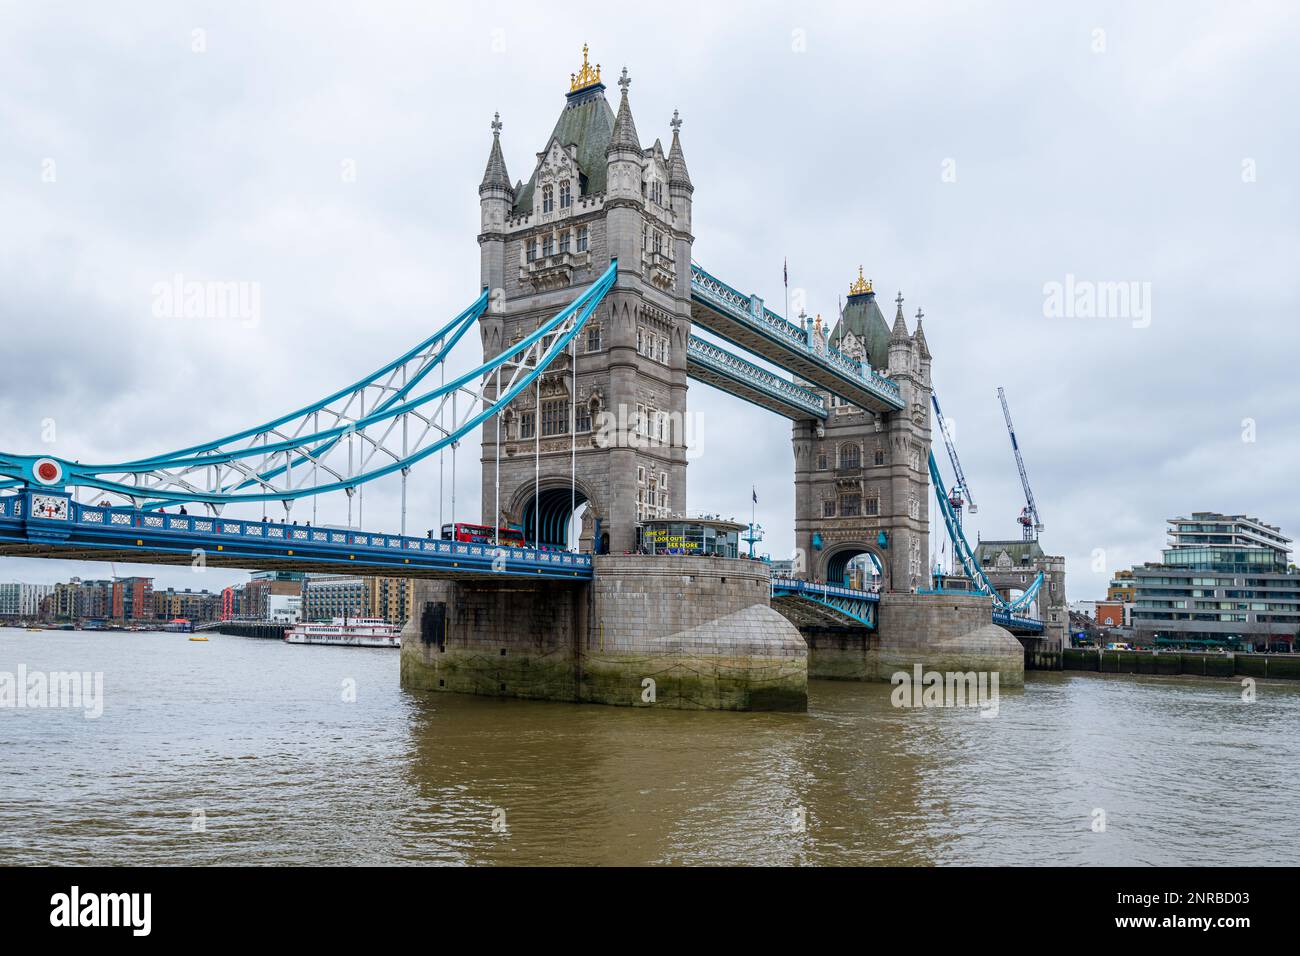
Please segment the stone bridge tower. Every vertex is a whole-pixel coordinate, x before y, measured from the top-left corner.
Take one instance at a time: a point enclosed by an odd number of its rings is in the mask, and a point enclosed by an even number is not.
[[[901,411],[875,415],[823,392],[831,416],[824,424],[807,421],[794,424],[796,573],[811,580],[845,584],[848,562],[861,555],[871,555],[880,568],[880,588],[905,591],[928,586],[930,481],[927,467],[931,441],[931,360],[918,309],[915,333],[908,333],[900,292],[892,328],[885,322],[871,284],[860,272],[833,331],[823,327],[819,316],[812,327],[815,342],[839,350],[890,377],[900,388],[905,404]]]
[[[499,515],[496,511],[497,426],[489,419],[482,431],[483,524],[520,524],[531,542],[537,527],[543,544],[564,546],[567,542],[575,484],[577,504],[588,503],[580,537],[582,548],[620,553],[635,548],[638,521],[685,510],[686,456],[683,425],[686,411],[686,349],[690,328],[691,184],[679,138],[680,121],[674,113],[670,151],[658,141],[643,149],[634,123],[628,95],[630,80],[624,68],[617,114],[608,104],[598,65],[589,64],[585,45],[582,68],[574,75],[552,134],[536,157],[529,180],[511,185],[501,147],[501,123],[494,119],[491,151],[480,189],[482,224],[480,236],[482,285],[491,290],[491,306],[480,322],[485,358],[501,353],[565,306],[618,258],[618,280],[578,339],[575,373],[570,355],[560,359],[502,415]],[[576,437],[576,481],[571,481],[571,440]],[[570,434],[571,403],[576,400],[574,436]]]

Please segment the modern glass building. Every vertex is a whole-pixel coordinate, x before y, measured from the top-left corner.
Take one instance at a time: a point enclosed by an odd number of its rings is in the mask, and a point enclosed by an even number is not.
[[[734,558],[739,556],[739,533],[745,526],[738,523],[717,519],[700,519],[678,520],[649,520],[643,522],[638,531],[640,548],[648,554],[709,555]]]
[[[1132,568],[1134,596],[1132,623],[1138,641],[1159,645],[1218,646],[1248,650],[1294,650],[1300,625],[1300,575],[1290,561],[1290,541],[1279,529],[1248,516],[1198,512],[1189,517],[1169,518],[1169,547],[1163,551],[1163,561]]]

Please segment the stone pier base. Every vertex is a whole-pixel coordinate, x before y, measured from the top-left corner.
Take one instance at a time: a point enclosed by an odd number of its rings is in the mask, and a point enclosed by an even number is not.
[[[724,710],[807,710],[807,648],[797,629],[769,606],[770,586],[767,565],[750,561],[694,557],[597,556],[595,580],[590,585],[522,580],[416,581],[412,619],[403,634],[401,669],[403,686],[428,690],[621,705]]]
[[[1018,686],[1024,684],[1025,652],[1021,642],[1006,630],[992,623],[989,597],[889,593],[881,596],[876,631],[860,627],[803,626],[801,630],[809,649],[808,676],[815,679],[868,680],[889,681],[896,671],[911,671],[915,663],[927,670],[946,672],[998,671],[1000,686]]]

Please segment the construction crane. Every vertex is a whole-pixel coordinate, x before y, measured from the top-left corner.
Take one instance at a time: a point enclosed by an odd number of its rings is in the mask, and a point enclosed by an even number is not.
[[[1038,512],[1012,422],[1008,405],[1003,388],[999,387],[997,390],[1014,453],[1027,505],[1022,509],[1018,520],[1022,527],[1022,536],[1025,541],[1035,540],[1038,533],[1042,532],[1044,527]]]
[[[937,399],[937,394],[932,390],[931,397],[938,424],[948,453],[955,477],[955,482],[949,493],[948,500],[954,512],[958,526],[960,527],[963,507],[969,502],[969,512],[973,514],[978,513],[978,507],[974,501],[959,461],[953,440]]]

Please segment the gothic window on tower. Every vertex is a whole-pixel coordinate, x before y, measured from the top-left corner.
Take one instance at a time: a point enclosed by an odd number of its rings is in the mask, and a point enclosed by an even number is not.
[[[845,469],[855,469],[860,467],[860,453],[859,446],[854,443],[847,443],[840,448],[840,462],[839,467]]]
[[[643,347],[644,331],[639,326],[637,330],[636,344],[637,354],[644,354]]]
[[[828,462],[828,454],[824,451],[819,451],[817,458],[817,470],[822,471],[828,470],[829,465]]]
[[[835,517],[836,513],[836,503],[834,499],[828,499],[823,501],[823,517]]]
[[[920,457],[920,451],[914,448],[909,452],[909,464],[912,470],[919,471],[921,470]]]
[[[571,239],[571,233],[569,230],[565,230],[560,234],[559,245],[559,252],[562,254],[566,254],[570,251]]]
[[[538,257],[538,249],[539,247],[538,240],[534,238],[527,242],[527,262],[534,262]]]
[[[530,410],[522,413],[520,417],[520,438],[530,438],[534,437],[534,413]]]
[[[656,230],[653,234],[653,250],[656,255],[662,254],[663,250],[663,237],[662,233]]]
[[[547,185],[543,187],[542,196],[542,209],[543,213],[549,213],[553,211],[554,207],[554,191],[552,186]]]
[[[572,206],[572,196],[570,180],[563,180],[560,184],[560,208],[566,209]]]
[[[877,467],[885,464],[885,453],[883,449],[878,446],[874,451],[874,463]]]
[[[577,250],[579,253],[587,251],[588,247],[588,226],[583,226],[579,228],[577,238]]]
[[[548,234],[543,238],[542,247],[542,253],[545,258],[554,255],[555,247],[555,238],[554,234]]]
[[[587,432],[591,431],[591,407],[585,402],[578,405],[576,410],[575,429],[576,432]]]
[[[859,517],[861,509],[861,499],[859,494],[847,494],[842,496],[840,500],[841,512],[841,516],[846,517]]]
[[[874,516],[879,514],[879,498],[874,496],[866,498],[865,503],[864,514],[870,516]]]
[[[592,324],[587,331],[587,343],[586,348],[587,352],[595,352],[600,350],[601,346],[601,326]]]
[[[542,405],[542,436],[545,437],[564,434],[568,433],[569,403],[563,399],[545,401]]]

